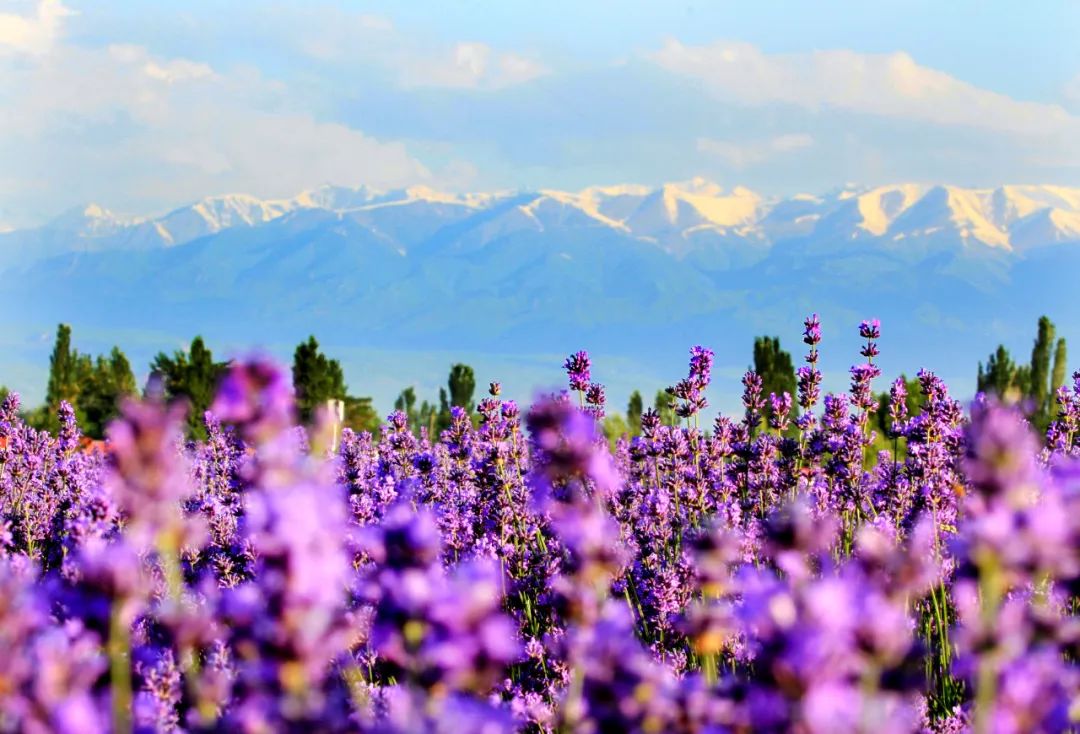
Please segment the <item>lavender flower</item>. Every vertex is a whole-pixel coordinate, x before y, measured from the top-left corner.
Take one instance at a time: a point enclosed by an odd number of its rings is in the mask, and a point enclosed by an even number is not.
[[[591,376],[590,371],[591,363],[587,351],[579,351],[567,358],[564,364],[564,368],[567,372],[569,379],[570,389],[576,391],[583,393],[587,390],[591,382]]]
[[[743,378],[742,420],[719,414],[706,432],[694,421],[664,426],[653,410],[642,415],[642,435],[609,446],[596,425],[606,399],[583,351],[565,363],[581,408],[564,393],[539,399],[525,414],[493,382],[475,417],[455,407],[439,436],[411,429],[404,412],[392,413],[377,435],[343,430],[336,457],[295,425],[291,390],[281,370],[261,359],[232,364],[206,421],[206,441],[182,441],[183,410],[153,401],[127,403],[111,430],[107,456],[84,453],[71,406],[61,405],[57,436],[26,426],[13,395],[0,404],[0,645],[0,731],[598,732],[1067,731],[1080,693],[1080,373],[1057,394],[1058,413],[1043,446],[1017,410],[980,398],[967,415],[934,373],[919,371],[919,409],[908,411],[908,382],[893,382],[885,423],[894,450],[870,454],[880,324],[867,320],[849,394],[822,394],[817,315],[805,320],[806,365],[797,371],[798,395],[765,394],[759,375]],[[697,418],[711,377],[713,352],[694,346],[687,376],[669,391],[679,416]]]

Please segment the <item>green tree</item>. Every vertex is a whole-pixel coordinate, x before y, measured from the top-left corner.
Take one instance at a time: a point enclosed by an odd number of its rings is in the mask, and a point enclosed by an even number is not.
[[[437,410],[434,404],[429,407],[431,413],[425,413],[425,425],[427,425],[426,420],[430,419],[434,428],[433,433],[437,434],[449,427],[451,423],[450,401],[446,388],[440,388],[439,393],[439,402]],[[425,400],[425,406],[428,406]]]
[[[410,386],[402,390],[399,395],[395,400],[394,405],[395,410],[405,413],[411,425],[414,421],[416,401],[416,393],[414,387]]]
[[[378,432],[381,422],[370,397],[361,397],[345,396],[344,401],[345,406],[343,426],[356,431],[364,431],[374,434]]]
[[[448,408],[444,412],[438,409],[434,404],[424,400],[421,404],[418,413],[417,423],[414,429],[418,435],[421,427],[427,430],[429,436],[436,437],[435,433],[439,428],[445,417],[445,426],[449,425],[450,421]],[[445,391],[440,390],[440,394],[443,395]]]
[[[1056,345],[1051,379],[1049,399],[1047,409],[1047,413],[1048,419],[1052,419],[1056,415],[1057,409],[1056,395],[1058,389],[1064,385],[1066,376],[1067,366],[1067,353],[1066,342],[1064,338],[1059,338]]]
[[[436,434],[448,428],[451,423],[451,407],[463,407],[471,417],[475,407],[473,400],[476,384],[475,374],[471,366],[459,363],[451,366],[446,388],[440,388],[438,406],[437,411],[435,405],[430,405],[430,412],[425,414],[424,425],[428,427],[429,432]]]
[[[1029,395],[1031,391],[1032,378],[1030,365],[1022,364],[1016,367],[1013,386],[1013,391],[1017,397],[1021,397]]]
[[[1013,391],[1019,391],[1025,387],[1017,383],[1023,377],[1013,361],[1009,352],[1004,345],[999,345],[996,351],[989,356],[985,369],[982,363],[978,364],[977,385],[977,391],[992,394],[1005,398]]]
[[[332,399],[344,400],[347,394],[342,368],[337,360],[329,358],[321,352],[314,336],[309,336],[308,340],[298,345],[295,351],[292,372],[293,383],[300,420],[306,423],[311,421],[317,407]]]
[[[213,401],[218,382],[228,366],[228,362],[215,362],[211,351],[200,336],[195,336],[187,353],[178,349],[171,357],[163,352],[158,354],[151,363],[151,375],[148,389],[158,384],[168,400],[185,399],[190,406],[187,421],[188,432],[191,437],[201,439],[206,437],[204,415]]]
[[[621,414],[616,413],[606,415],[601,425],[601,429],[610,447],[614,452],[618,439],[631,433],[631,428]]]
[[[108,424],[117,414],[119,403],[123,397],[136,395],[137,390],[136,381],[129,361],[124,353],[115,345],[108,356],[98,356],[93,367],[82,380],[78,406],[82,414],[81,426],[84,433],[94,438],[103,437]]]
[[[476,385],[475,375],[472,367],[460,363],[452,366],[448,379],[448,384],[450,405],[464,408],[470,415],[474,410],[473,397]]]
[[[31,419],[36,426],[52,431],[59,429],[57,414],[60,401],[71,403],[81,430],[85,435],[95,438],[103,437],[107,423],[117,414],[117,403],[122,396],[135,394],[135,379],[129,362],[119,347],[114,347],[108,356],[98,356],[96,360],[89,355],[78,352],[72,345],[72,330],[68,324],[59,324],[50,363],[50,369],[44,409],[36,412]]]
[[[1031,382],[1028,396],[1031,400],[1034,408],[1033,420],[1038,430],[1045,430],[1048,420],[1047,414],[1050,400],[1051,356],[1055,338],[1055,327],[1051,320],[1045,316],[1039,318],[1037,336],[1032,349],[1030,378]]]
[[[771,407],[768,401],[769,393],[774,393],[778,396],[785,392],[791,395],[793,400],[792,417],[797,415],[798,407],[795,401],[797,397],[797,383],[794,365],[790,354],[782,349],[778,337],[761,336],[755,339],[753,349],[753,371],[761,377],[763,386],[762,395],[766,399],[765,416],[771,416]]]
[[[641,419],[644,409],[643,399],[639,391],[635,390],[631,393],[628,402],[626,420],[631,437],[640,435],[641,427]]]
[[[671,396],[663,389],[657,391],[654,401],[653,407],[655,411],[659,416],[663,425],[675,425],[677,418]]]
[[[46,393],[46,404],[49,412],[54,413],[60,402],[65,401],[73,404],[77,403],[79,384],[79,354],[71,347],[71,327],[67,324],[59,324],[50,361],[50,369]]]

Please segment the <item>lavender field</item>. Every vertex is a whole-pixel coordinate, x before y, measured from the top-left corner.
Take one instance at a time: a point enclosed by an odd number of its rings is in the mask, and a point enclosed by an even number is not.
[[[963,406],[932,372],[919,373],[919,408],[912,413],[904,379],[893,384],[882,436],[875,430],[878,322],[858,325],[863,345],[847,394],[820,394],[821,324],[807,318],[797,394],[764,395],[758,374],[744,375],[743,413],[702,424],[714,353],[693,346],[687,377],[669,389],[673,419],[646,411],[639,436],[610,445],[598,432],[605,388],[592,382],[587,352],[567,358],[568,389],[519,407],[494,382],[473,416],[455,406],[450,427],[437,436],[412,431],[403,412],[390,413],[378,434],[340,432],[325,414],[309,430],[298,426],[287,374],[263,359],[233,361],[205,418],[207,441],[183,440],[184,405],[151,397],[126,402],[105,443],[87,450],[67,404],[56,436],[26,426],[13,393],[0,413],[0,732],[483,732],[1059,732],[1073,729],[1080,697],[1080,372],[1057,395],[1058,413],[1045,436],[1035,435],[1021,407],[981,395]]]
[[[0,734],[1080,734],[1080,1],[901,0],[806,2],[431,0],[0,0]]]

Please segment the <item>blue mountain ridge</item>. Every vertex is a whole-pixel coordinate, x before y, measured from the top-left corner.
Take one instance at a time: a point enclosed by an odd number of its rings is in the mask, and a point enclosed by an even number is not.
[[[588,348],[617,408],[634,387],[649,394],[683,374],[687,347],[701,342],[717,351],[717,381],[712,400],[726,410],[738,409],[738,375],[747,365],[754,335],[775,333],[799,359],[801,319],[810,312],[820,313],[826,330],[823,354],[829,388],[844,389],[846,366],[858,359],[856,325],[861,318],[883,320],[882,365],[888,377],[927,366],[948,378],[960,394],[971,393],[976,363],[1002,341],[1026,360],[1038,315],[1048,313],[1071,343],[1080,343],[1080,307],[1072,291],[1080,271],[1080,237],[1045,226],[1061,208],[1049,205],[1012,219],[991,216],[996,192],[983,193],[989,223],[958,221],[952,189],[932,187],[905,207],[897,205],[883,233],[880,221],[860,216],[864,194],[764,202],[735,225],[728,222],[723,195],[691,188],[582,196],[534,192],[499,195],[478,201],[455,197],[365,195],[342,209],[326,203],[280,207],[264,220],[236,220],[183,242],[153,241],[162,220],[121,221],[87,236],[67,219],[67,232],[42,229],[0,235],[4,309],[0,317],[0,381],[40,399],[55,323],[72,323],[78,348],[91,351],[120,343],[140,367],[158,350],[179,348],[198,332],[219,352],[236,352],[261,345],[284,359],[311,332],[342,362],[354,393],[373,394],[385,413],[396,391],[410,382],[433,394],[453,359],[482,365],[519,397],[560,382],[560,357],[576,349]],[[1035,232],[1047,242],[1008,242],[1012,230]]]

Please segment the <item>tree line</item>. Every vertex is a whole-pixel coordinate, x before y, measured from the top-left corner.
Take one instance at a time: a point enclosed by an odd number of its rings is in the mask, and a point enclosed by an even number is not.
[[[140,393],[129,359],[117,345],[106,355],[94,356],[80,352],[72,344],[72,330],[68,324],[59,324],[50,358],[45,405],[26,413],[27,420],[37,427],[53,431],[58,428],[57,409],[62,400],[71,404],[85,436],[101,439],[109,422],[117,413],[121,400]],[[141,392],[145,395],[156,394],[168,400],[184,400],[188,404],[187,433],[192,439],[206,438],[204,415],[211,405],[219,381],[229,362],[217,360],[201,336],[196,336],[187,349],[158,353],[150,363],[148,379]],[[315,337],[311,336],[296,347],[293,358],[292,375],[299,420],[311,423],[318,407],[331,399],[344,402],[344,425],[359,430],[377,431],[380,421],[370,398],[350,395],[339,361],[323,354]]]
[[[1056,338],[1056,327],[1048,317],[1042,316],[1039,320],[1030,359],[1027,364],[1014,362],[1007,348],[1001,344],[989,357],[985,366],[980,362],[978,367],[977,391],[995,394],[1003,398],[1024,403],[1029,411],[1033,423],[1040,433],[1044,433],[1056,414],[1056,391],[1065,383],[1067,368],[1067,350],[1065,338]]]
[[[58,428],[56,414],[61,400],[70,403],[86,436],[101,438],[121,399],[139,392],[130,362],[118,345],[102,356],[82,353],[73,346],[71,326],[59,324],[50,360],[45,405],[25,415],[34,426],[54,431]],[[1066,378],[1067,351],[1065,338],[1057,337],[1054,323],[1046,315],[1039,319],[1029,363],[1017,363],[1002,344],[978,367],[976,390],[1025,405],[1037,430],[1044,431],[1056,413],[1055,394]],[[229,362],[217,360],[201,336],[196,336],[186,350],[158,353],[152,361],[143,394],[155,392],[170,400],[185,400],[189,405],[187,432],[193,439],[205,438],[204,413],[209,408],[219,380]],[[370,397],[351,396],[339,361],[323,353],[314,335],[296,346],[293,357],[292,376],[300,422],[311,423],[319,406],[332,399],[344,402],[344,425],[355,430],[378,431],[381,421]],[[431,436],[450,426],[452,407],[460,407],[475,419],[476,374],[471,366],[459,363],[450,367],[447,382],[434,401],[419,400],[414,386],[402,389],[393,406],[406,414],[414,430],[426,429]],[[782,348],[778,337],[762,336],[754,339],[751,368],[762,378],[763,394],[796,394],[796,371],[791,354]],[[603,424],[604,432],[609,438],[638,435],[646,403],[641,391],[635,390],[630,395],[624,414],[610,411]],[[667,425],[677,421],[671,395],[663,389],[657,391],[650,406]],[[921,396],[917,379],[904,377],[907,385],[908,413],[917,413]],[[876,416],[881,434],[885,435],[888,392],[881,392]],[[792,418],[797,417],[797,402],[792,409]],[[766,418],[771,408],[766,401]]]

